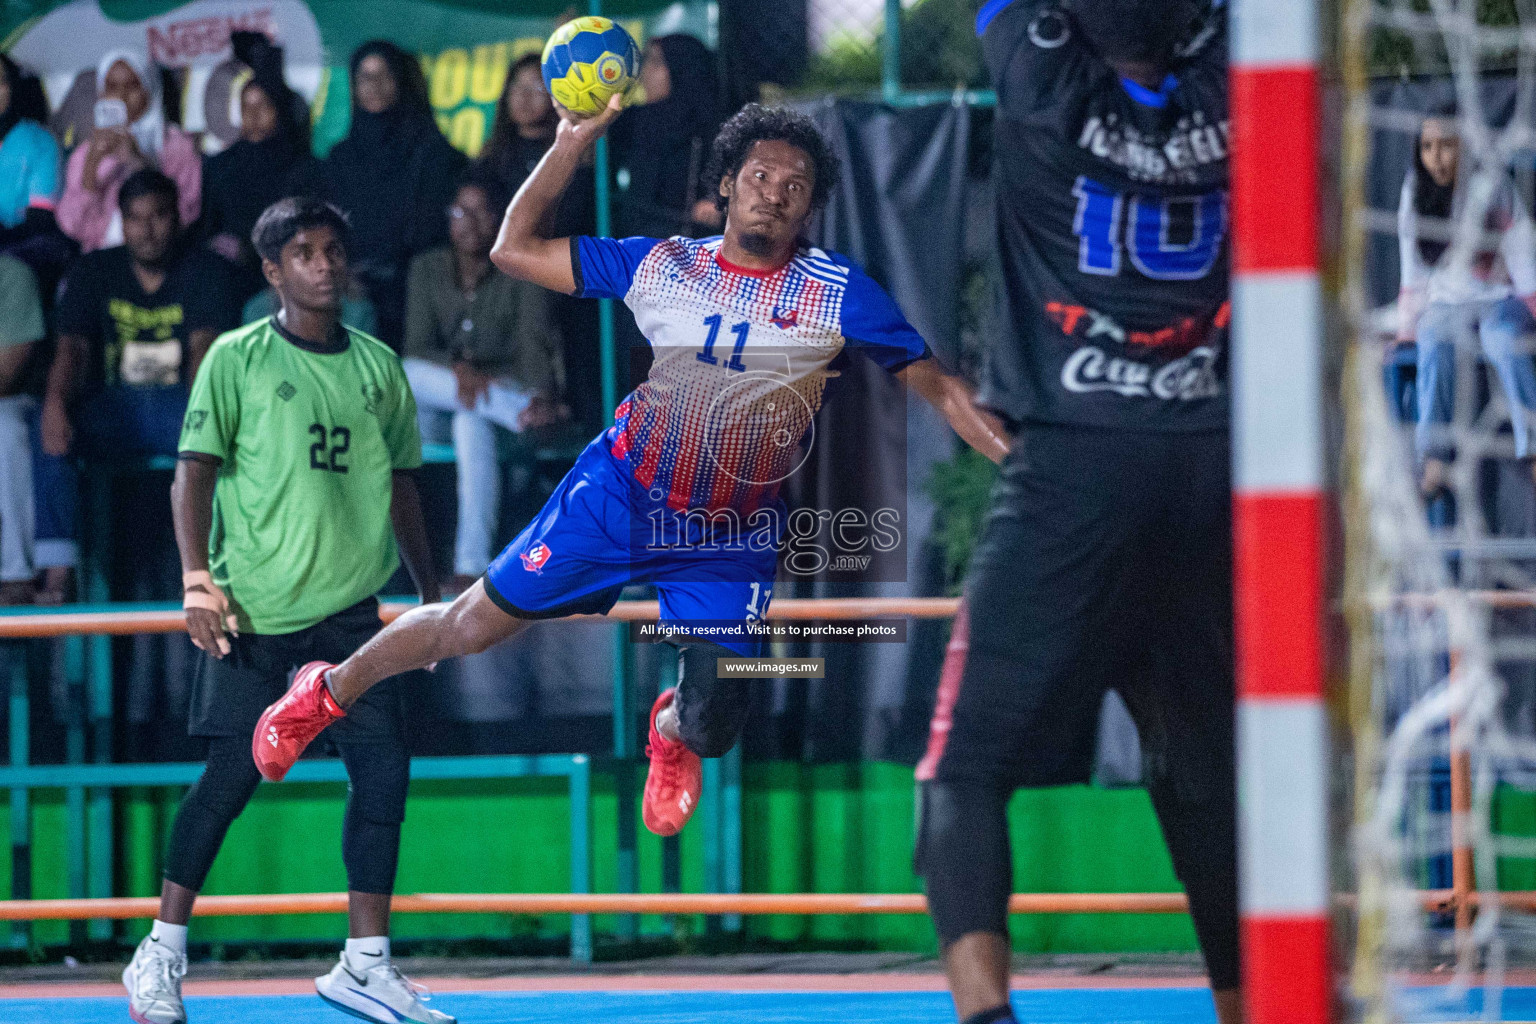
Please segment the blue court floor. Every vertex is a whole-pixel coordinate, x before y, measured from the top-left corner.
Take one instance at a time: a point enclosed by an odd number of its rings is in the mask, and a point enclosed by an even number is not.
[[[778,1024],[953,1024],[953,1005],[945,992],[786,993],[782,992],[548,992],[443,993],[429,1004],[468,1024]],[[1014,1003],[1021,1021],[1044,1024],[1215,1024],[1208,993],[1195,989],[1095,991],[1037,991],[1016,993]],[[309,995],[188,997],[188,1024],[340,1024],[349,1019]],[[122,998],[66,998],[49,1000],[0,1000],[0,1020],[8,1024],[127,1024],[129,1018]]]
[[[780,1024],[951,1024],[954,1018],[950,998],[942,992],[557,992],[459,992],[439,994],[430,1005],[456,1016],[462,1024]],[[1016,992],[1012,1000],[1019,1020],[1028,1024],[1215,1024],[1209,995],[1201,989],[1126,989],[1122,990],[1068,990]],[[190,1024],[338,1024],[349,1019],[308,994],[274,996],[192,996],[186,1001]],[[8,1024],[123,1024],[129,1020],[123,998],[0,999],[0,1020]],[[1421,1007],[1414,1020],[1460,1022],[1482,1018],[1482,999],[1475,991],[1459,1006]],[[1536,1021],[1536,988],[1512,988],[1504,991],[1502,1021]]]

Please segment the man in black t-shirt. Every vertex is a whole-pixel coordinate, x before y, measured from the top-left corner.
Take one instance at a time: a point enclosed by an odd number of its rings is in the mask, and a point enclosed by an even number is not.
[[[62,455],[76,448],[89,457],[175,455],[189,384],[202,357],[219,333],[236,325],[226,263],[201,248],[178,249],[177,184],[159,171],[147,168],[132,175],[119,190],[125,245],[85,255],[67,278],[57,311],[58,349],[49,377],[42,418],[43,447],[50,455]]]
[[[1230,495],[1226,338],[1229,325],[1225,0],[989,0],[976,25],[999,98],[994,138],[999,293],[980,400],[1010,422],[1011,448],[968,579],[965,602],[941,681],[928,752],[918,769],[921,807],[917,855],[959,1016],[970,1024],[1014,1021],[1008,1002],[1007,906],[1012,878],[1005,807],[1015,788],[1087,782],[1105,691],[1119,690],[1138,726],[1148,789],[1189,903],[1223,1024],[1239,1021],[1233,715]]]
[[[161,172],[147,168],[130,175],[119,191],[125,245],[84,255],[67,277],[56,313],[58,339],[40,417],[37,497],[39,563],[47,566],[40,603],[64,601],[78,552],[73,533],[79,482],[71,455],[99,461],[175,455],[190,383],[202,357],[219,333],[236,325],[225,261],[199,248],[180,249],[176,183]],[[42,554],[45,540],[49,553],[46,562]]]

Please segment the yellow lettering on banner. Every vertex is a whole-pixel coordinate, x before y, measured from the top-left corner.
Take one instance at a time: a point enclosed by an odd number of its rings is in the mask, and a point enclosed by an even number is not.
[[[479,45],[474,50],[469,88],[469,97],[471,102],[482,104],[494,104],[500,97],[511,58],[511,43],[502,42],[492,45]]]
[[[452,116],[445,113],[438,113],[435,117],[439,130],[446,138],[451,135]]]
[[[431,78],[430,99],[433,107],[440,110],[450,110],[463,102],[468,92],[469,74],[469,55],[466,50],[457,48],[443,51],[434,62]]]
[[[451,127],[446,133],[451,144],[473,158],[478,155],[484,144],[486,129],[486,120],[484,110],[477,106],[471,106],[460,110],[452,116]]]

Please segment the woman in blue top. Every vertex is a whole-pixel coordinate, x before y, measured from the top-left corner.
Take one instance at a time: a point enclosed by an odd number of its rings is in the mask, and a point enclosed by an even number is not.
[[[57,142],[42,124],[24,117],[21,107],[23,79],[20,69],[9,56],[0,52],[0,249],[9,248],[34,235],[53,228],[53,212],[60,188],[61,152]]]

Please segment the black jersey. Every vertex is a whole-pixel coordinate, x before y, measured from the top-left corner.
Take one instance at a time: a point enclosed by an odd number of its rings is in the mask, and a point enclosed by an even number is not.
[[[1001,269],[997,316],[989,340],[981,400],[1014,421],[1174,431],[1227,427],[1226,342],[1228,331],[1228,127],[1225,4],[1216,0],[1189,33],[1171,72],[1156,91],[1120,77],[1096,55],[1057,0],[990,0],[976,23],[999,98],[994,140],[998,246]]]

